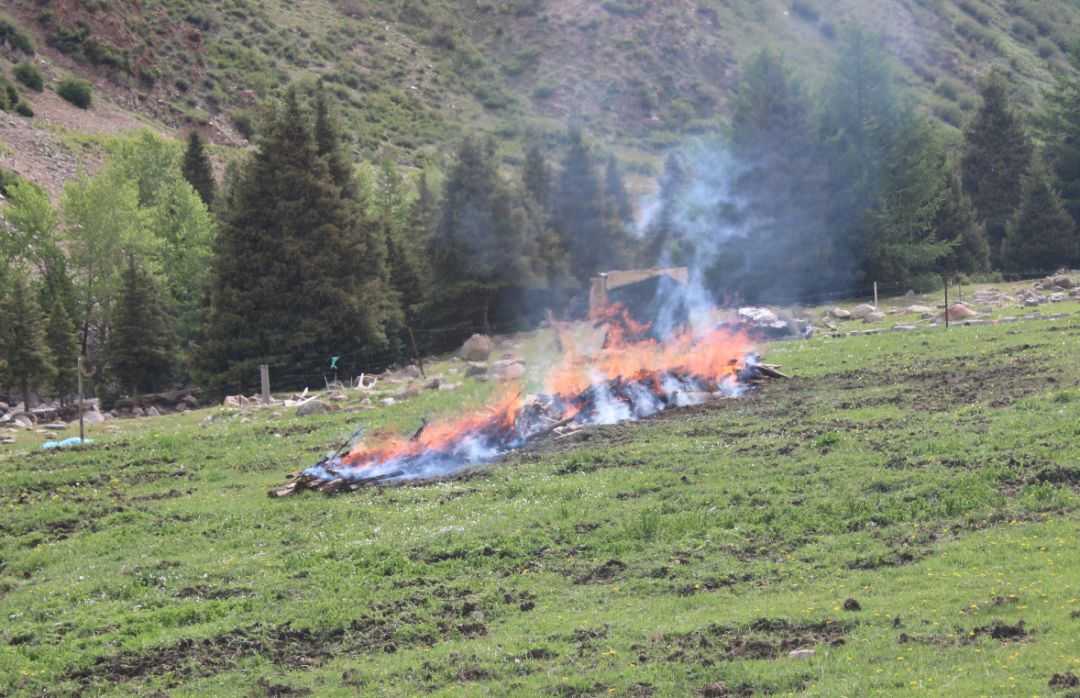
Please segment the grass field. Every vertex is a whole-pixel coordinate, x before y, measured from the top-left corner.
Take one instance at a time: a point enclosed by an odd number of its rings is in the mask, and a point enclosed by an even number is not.
[[[0,455],[0,695],[595,695],[1064,696],[1079,689],[1051,687],[1051,677],[1080,673],[1080,315],[1065,319],[768,344],[763,354],[793,376],[740,399],[666,412],[640,423],[590,429],[574,438],[537,445],[494,466],[448,482],[384,487],[331,498],[311,494],[275,501],[265,495],[296,467],[311,463],[362,422],[372,430],[414,428],[418,420],[483,400],[491,385],[469,384],[457,392],[427,391],[419,398],[374,411],[297,419],[289,412],[221,410],[122,423],[120,432],[94,431],[95,445],[79,451],[45,452],[26,440]],[[788,658],[794,649],[814,649],[809,659]]]

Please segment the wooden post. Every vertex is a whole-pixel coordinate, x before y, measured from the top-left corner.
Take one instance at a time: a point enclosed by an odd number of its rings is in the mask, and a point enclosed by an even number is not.
[[[83,393],[82,357],[80,356],[77,361],[77,384],[79,403],[79,423],[80,445],[82,445],[84,441]]]
[[[945,320],[945,327],[948,328],[949,326],[949,309],[948,292],[949,278],[947,274],[943,276],[944,282],[945,314],[944,312]]]
[[[878,307],[878,283],[873,281],[874,301],[874,306],[876,310]]]
[[[413,329],[410,325],[408,329],[412,346],[422,377],[426,378],[422,358],[418,349]]]
[[[270,404],[270,392],[269,369],[268,364],[262,364],[260,367],[261,393],[262,402],[265,406]]]

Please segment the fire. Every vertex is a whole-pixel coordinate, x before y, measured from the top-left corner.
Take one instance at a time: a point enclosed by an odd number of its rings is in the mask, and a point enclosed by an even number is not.
[[[688,327],[663,341],[650,337],[651,325],[635,321],[624,308],[615,304],[592,318],[595,327],[607,326],[602,347],[591,352],[577,341],[564,325],[553,327],[563,352],[562,363],[545,378],[543,394],[526,398],[518,385],[508,390],[485,408],[460,418],[427,424],[411,439],[395,437],[378,444],[358,446],[346,454],[329,458],[304,471],[304,475],[330,482],[389,480],[442,475],[466,466],[489,461],[543,433],[549,433],[553,424],[601,424],[641,418],[672,406],[692,404],[715,394],[735,395],[741,392],[740,374],[748,369],[753,356],[753,342],[747,335],[712,322],[701,332]]]

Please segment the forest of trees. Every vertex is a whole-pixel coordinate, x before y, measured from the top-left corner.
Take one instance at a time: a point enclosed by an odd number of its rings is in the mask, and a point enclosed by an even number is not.
[[[194,383],[214,395],[254,388],[258,364],[270,364],[278,387],[318,383],[333,363],[344,375],[380,369],[409,358],[413,336],[425,351],[446,350],[472,331],[527,328],[548,308],[569,316],[583,311],[588,279],[603,270],[662,264],[690,265],[714,296],[753,301],[811,302],[875,282],[913,286],[944,274],[1042,274],[1080,261],[1080,81],[1062,77],[1037,115],[1023,115],[1012,105],[1006,80],[991,72],[979,84],[980,106],[960,133],[951,132],[905,99],[877,37],[852,29],[827,80],[810,90],[779,54],[766,48],[746,60],[733,98],[728,136],[672,151],[660,180],[656,213],[638,230],[618,159],[595,148],[583,128],[569,128],[558,146],[532,145],[519,160],[488,139],[464,136],[442,166],[405,171],[388,156],[376,164],[353,162],[332,101],[321,85],[293,85],[265,110],[252,151],[233,159],[216,178],[203,139],[193,130],[182,144],[147,133],[111,144],[105,166],[68,184],[55,205],[43,190],[18,178],[3,179],[0,281],[0,394],[19,400],[72,395],[76,357],[84,355],[91,385],[104,398]]]

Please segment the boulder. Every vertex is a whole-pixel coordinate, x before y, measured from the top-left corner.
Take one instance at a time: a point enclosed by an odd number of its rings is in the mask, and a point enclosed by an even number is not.
[[[5,444],[12,444],[16,442],[15,437],[9,435],[0,436],[0,443]]]
[[[131,408],[130,413],[132,417],[143,417],[146,413],[144,409],[140,407],[136,406]]]
[[[405,367],[402,372],[404,376],[411,378],[417,378],[421,376],[421,372],[418,366],[411,364]]]
[[[149,406],[145,411],[144,416],[149,417],[158,417],[162,415],[157,408],[153,406]]]
[[[422,390],[419,384],[411,383],[402,392],[399,397],[403,399],[415,398],[421,394]]]
[[[815,654],[815,650],[811,648],[806,649],[799,649],[793,650],[788,653],[788,657],[791,659],[802,660],[812,658]]]
[[[84,424],[94,424],[106,421],[104,416],[99,411],[94,410],[83,413],[83,420]]]
[[[462,387],[462,383],[454,383],[444,382],[440,384],[438,389],[442,391],[449,391],[456,390]]]
[[[508,365],[501,370],[501,376],[503,380],[517,380],[523,377],[525,373],[525,367],[523,364],[514,362]]]
[[[494,347],[492,340],[488,336],[477,334],[473,334],[463,345],[459,351],[459,356],[466,361],[486,361],[489,357]]]
[[[0,413],[6,413],[10,408],[8,404],[3,402],[0,402]]]
[[[1065,301],[1068,297],[1066,293],[1062,292],[1057,292],[1050,295],[1049,300],[1052,303],[1056,303]]]
[[[915,304],[904,308],[902,312],[905,314],[931,314],[936,311],[932,308],[925,305]]]
[[[193,408],[198,406],[198,399],[193,395],[188,394],[184,396],[181,400],[185,403],[190,407]]]
[[[341,408],[337,405],[329,403],[321,399],[315,398],[301,404],[296,408],[296,416],[301,417],[317,414],[324,414],[337,411]]]
[[[396,403],[395,398],[391,397],[387,397],[380,400],[380,404],[384,406],[390,406]]]
[[[977,314],[976,312],[962,303],[955,303],[948,308],[947,317],[950,322],[971,318]],[[938,319],[941,320],[945,319],[947,313],[942,313]]]
[[[850,311],[836,307],[829,311],[829,313],[833,318],[838,319],[850,319],[852,316]]]
[[[863,322],[868,324],[871,323],[880,322],[886,318],[886,314],[879,311],[875,311],[870,313],[863,317]]]
[[[424,389],[429,390],[437,390],[441,386],[444,381],[441,377],[434,377],[423,385]]]
[[[1054,285],[1059,287],[1063,289],[1069,289],[1073,287],[1071,281],[1068,276],[1062,275],[1057,275],[1053,277]]]
[[[189,410],[189,405],[185,402],[181,401],[176,404],[174,408],[176,412],[181,413],[185,412]]]
[[[863,319],[870,314],[878,310],[875,306],[868,304],[860,304],[851,310],[850,317],[856,319]]]
[[[22,413],[15,416],[11,421],[12,425],[22,429],[33,429],[33,421],[27,414]]]
[[[464,374],[465,377],[472,377],[486,375],[488,371],[488,364],[481,362],[469,362],[466,367]]]

